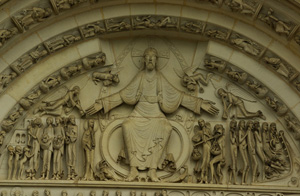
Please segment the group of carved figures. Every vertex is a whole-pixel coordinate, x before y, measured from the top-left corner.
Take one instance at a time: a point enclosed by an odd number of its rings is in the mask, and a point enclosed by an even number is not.
[[[67,179],[74,179],[77,175],[75,168],[76,164],[77,151],[76,150],[76,143],[78,136],[78,127],[76,124],[75,117],[71,115],[72,116],[61,118],[63,117],[55,117],[55,125],[52,117],[47,117],[46,122],[46,126],[43,126],[42,119],[38,118],[30,121],[27,130],[27,146],[23,148],[18,145],[14,147],[10,144],[7,148],[8,152],[8,179],[22,179],[25,168],[25,164],[29,161],[29,166],[26,170],[26,179],[34,179],[41,166],[41,175],[40,179],[47,179],[51,178],[50,173],[51,165],[53,166],[52,170],[53,172],[52,179],[58,180],[63,178],[64,174],[63,167],[63,157],[66,153],[67,173]],[[81,180],[92,180],[94,176],[92,165],[94,156],[95,140],[94,132],[95,132],[94,120],[88,120],[85,124],[81,142],[85,155],[85,168],[86,168],[84,176]],[[42,156],[42,164],[39,164]]]
[[[242,120],[238,122],[234,120],[230,121],[229,131],[230,139],[229,147],[226,145],[225,138],[225,130],[221,124],[214,125],[213,133],[210,123],[201,120],[198,121],[198,126],[196,126],[194,135],[192,139],[194,143],[194,148],[192,154],[192,159],[197,161],[194,171],[198,181],[201,183],[214,183],[214,179],[218,183],[222,184],[223,176],[222,169],[226,164],[226,149],[230,149],[231,164],[228,168],[229,183],[237,184],[237,174],[241,175],[241,184],[245,184],[249,183],[248,175],[251,174],[251,183],[257,183],[260,175],[262,174],[262,180],[269,179],[278,178],[290,169],[290,160],[287,143],[286,142],[283,131],[278,132],[275,123],[268,124],[267,122],[263,122],[261,126],[259,121],[246,121]],[[259,164],[262,167],[259,169]]]
[[[20,188],[13,188],[11,192],[11,196],[23,196],[23,190]],[[156,191],[154,194],[154,196],[168,196],[168,194],[166,190],[161,190],[163,191]],[[44,191],[44,195],[47,196],[51,196],[51,192],[49,189],[45,189]],[[103,190],[102,192],[102,196],[109,196],[109,191],[107,190]],[[117,196],[122,196],[122,192],[120,190],[116,190],[114,195]],[[31,195],[34,196],[38,196],[40,195],[38,190],[34,190]],[[66,190],[62,190],[61,192],[61,196],[68,196],[68,192]],[[133,190],[128,194],[131,196],[137,196],[137,191]],[[93,191],[90,191],[89,196],[96,196],[97,194],[95,190],[91,190]],[[3,190],[5,191],[1,191],[1,196],[7,196],[7,191]],[[142,192],[141,191],[140,196],[145,196],[147,195],[146,192]],[[80,192],[75,195],[77,196],[83,196],[83,194],[84,193]]]

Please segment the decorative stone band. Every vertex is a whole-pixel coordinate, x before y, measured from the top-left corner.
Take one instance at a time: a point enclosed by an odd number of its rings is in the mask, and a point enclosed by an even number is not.
[[[279,57],[280,55],[275,53],[271,50],[247,37],[228,29],[216,25],[211,23],[198,20],[192,20],[187,18],[158,15],[140,15],[136,16],[131,16],[98,21],[75,28],[49,39],[38,46],[32,49],[12,63],[9,68],[3,71],[0,92],[2,94],[12,81],[30,67],[37,63],[46,56],[65,48],[70,47],[85,40],[97,37],[106,38],[111,34],[131,31],[138,35],[145,31],[151,34],[151,31],[178,31],[182,33],[187,33],[192,35],[190,37],[210,39],[216,40],[231,47],[238,49],[266,66],[269,67],[277,74],[286,81],[291,83],[294,88],[300,93],[300,79],[298,71],[284,60]]]
[[[259,186],[251,185],[253,186],[241,185],[238,186],[234,185],[230,185],[188,183],[153,183],[147,182],[147,189],[144,182],[134,182],[136,183],[128,182],[102,181],[79,181],[75,183],[72,181],[62,181],[58,182],[50,180],[41,182],[37,180],[23,181],[9,181],[1,181],[0,184],[3,187],[11,187],[12,190],[15,187],[19,187],[19,189],[23,189],[24,195],[31,195],[33,190],[39,190],[40,193],[44,192],[45,187],[51,191],[56,192],[66,190],[69,194],[67,195],[77,195],[78,192],[84,192],[86,196],[91,190],[95,190],[99,195],[106,191],[110,195],[114,195],[118,191],[122,192],[125,196],[129,195],[130,190],[134,190],[138,193],[143,191],[147,192],[147,196],[155,196],[155,193],[164,191],[167,193],[161,196],[167,195],[172,196],[190,196],[195,195],[218,196],[234,196],[232,195],[247,196],[251,195],[260,196],[297,196],[299,193],[299,187],[295,186],[288,187],[284,187],[280,185],[271,187],[259,185]],[[0,190],[6,190],[4,188]]]

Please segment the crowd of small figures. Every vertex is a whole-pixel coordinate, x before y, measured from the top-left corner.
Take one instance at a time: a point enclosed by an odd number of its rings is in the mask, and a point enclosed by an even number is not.
[[[108,195],[122,196],[122,192],[119,190],[115,191],[115,193],[109,194],[111,193],[107,190],[103,190],[102,192],[102,196],[110,196]],[[22,196],[24,195],[23,190],[18,188],[14,188],[11,192],[11,196]],[[166,190],[161,190],[163,191],[156,191],[154,194],[154,196],[167,196],[168,194]],[[51,192],[49,189],[45,189],[44,192],[44,196],[51,196]],[[136,196],[138,195],[137,191],[133,190],[131,192],[130,190],[129,196]],[[68,196],[68,192],[66,190],[62,190],[61,192],[61,196]],[[92,190],[89,194],[89,196],[96,196],[97,194],[98,193],[94,190]],[[35,190],[32,192],[32,196],[39,196],[39,191]],[[1,196],[7,196],[7,191],[2,191],[1,194]],[[140,194],[140,196],[147,196],[147,193],[142,191]],[[84,193],[80,192],[75,195],[77,196],[83,196],[83,194]]]
[[[230,142],[225,142],[225,130],[222,124],[216,124],[212,130],[210,123],[203,120],[199,120],[192,139],[194,146],[192,154],[192,159],[197,161],[194,171],[198,182],[203,183],[214,183],[222,184],[223,178],[223,173],[222,171],[225,165],[230,165],[228,168],[228,183],[237,184],[237,174],[241,175],[241,184],[248,184],[248,175],[251,175],[252,183],[258,182],[258,178],[262,173],[262,181],[270,179],[279,178],[287,172],[290,168],[290,157],[287,143],[285,139],[283,131],[277,132],[276,123],[271,123],[263,122],[261,127],[259,121],[241,120],[238,122],[234,120],[230,121],[229,131],[230,137]],[[230,150],[231,165],[226,158],[226,148]],[[259,170],[261,164],[261,172]],[[230,143],[230,146],[225,145]]]

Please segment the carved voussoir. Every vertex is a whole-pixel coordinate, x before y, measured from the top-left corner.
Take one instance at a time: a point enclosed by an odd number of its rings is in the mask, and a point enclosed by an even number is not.
[[[19,30],[20,32],[24,32],[29,29],[32,25],[42,22],[48,18],[52,15],[52,10],[51,8],[34,7],[27,9],[23,9],[22,12],[21,12],[11,18]]]

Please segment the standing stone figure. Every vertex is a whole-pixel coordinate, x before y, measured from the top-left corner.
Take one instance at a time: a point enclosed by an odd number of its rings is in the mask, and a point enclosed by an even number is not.
[[[201,120],[198,120],[199,130],[199,136],[196,135],[191,139],[195,142],[199,142],[194,145],[196,145],[203,144],[203,148],[202,163],[200,169],[195,170],[201,172],[199,182],[202,183],[208,183],[208,169],[210,160],[211,142],[210,140],[212,139],[211,127],[210,123],[206,123],[203,119],[199,119]]]
[[[9,154],[8,155],[8,175],[7,179],[9,180],[12,179],[13,165],[13,161],[15,148],[13,146],[9,145],[7,148]]]
[[[19,164],[19,168],[18,179],[21,179],[23,175],[25,164],[25,163],[34,155],[30,153],[30,149],[28,147],[24,147],[23,152],[23,157],[20,161]]]
[[[75,169],[76,159],[76,148],[75,144],[77,140],[78,134],[78,126],[76,125],[75,118],[72,114],[69,118],[69,122],[67,127],[66,129],[65,138],[66,136],[65,142],[67,146],[67,157],[68,175],[68,180],[73,179],[77,176]]]
[[[239,147],[240,151],[243,161],[242,178],[242,184],[246,184],[246,182],[248,178],[249,168],[250,168],[249,163],[247,151],[247,138],[248,132],[246,132],[245,121],[243,120],[242,119],[239,123],[238,127],[239,141]]]
[[[162,73],[156,70],[158,51],[153,48],[149,48],[144,51],[144,69],[121,91],[106,97],[99,99],[91,106],[86,111],[88,115],[92,115],[103,109],[105,114],[123,103],[130,105],[135,105],[134,109],[127,119],[122,124],[122,131],[127,153],[129,157],[130,172],[126,180],[133,181],[140,175],[138,170],[148,170],[148,176],[151,181],[158,183],[159,179],[156,172],[171,135],[172,127],[170,123],[167,119],[164,113],[172,113],[182,106],[198,114],[203,110],[213,115],[218,114],[219,110],[213,106],[213,102],[196,97],[188,95],[174,88],[167,80]]]
[[[40,156],[40,139],[41,135],[42,127],[43,126],[41,118],[36,118],[35,120],[31,121],[31,124],[27,127],[28,139],[28,146],[31,147],[31,154],[33,154],[33,157],[30,159],[29,168],[26,172],[27,172],[28,178],[26,179],[35,179],[36,172],[37,172],[39,168]]]
[[[252,183],[257,182],[257,178],[259,174],[258,171],[258,162],[256,156],[256,145],[255,141],[254,132],[253,121],[248,121],[246,125],[247,133],[246,132],[247,136],[248,150],[250,156],[252,172]]]
[[[233,184],[236,184],[237,165],[238,147],[238,140],[236,132],[237,132],[237,121],[233,120],[230,123],[230,142],[231,160],[232,162],[230,167],[229,170],[229,184],[232,183],[232,179],[233,180]]]
[[[94,120],[91,119],[87,121],[84,128],[84,132],[82,138],[82,144],[85,154],[85,173],[83,179],[84,180],[94,180],[94,173],[93,168],[94,158],[95,140],[95,131]]]
[[[53,150],[54,129],[53,126],[53,118],[51,117],[49,117],[46,119],[47,127],[44,128],[41,139],[41,147],[43,150],[43,163],[42,174],[40,179],[49,179],[50,168],[51,158]]]
[[[51,179],[55,179],[57,180],[61,179],[63,174],[62,163],[62,159],[64,152],[64,148],[65,132],[64,127],[62,124],[62,118],[60,117],[56,117],[55,119],[56,125],[54,128],[54,133],[53,148],[54,152],[53,161],[53,178]]]
[[[15,155],[14,162],[14,167],[12,179],[14,180],[17,179],[18,166],[19,166],[20,157],[23,152],[23,150],[21,146],[19,145],[18,144],[15,148],[15,153],[14,151]]]
[[[224,135],[225,130],[221,124],[217,124],[214,128],[214,137],[215,139],[213,143],[211,148],[211,152],[214,156],[210,162],[211,179],[210,183],[212,184],[214,179],[216,180],[216,183],[222,184],[223,175],[222,172],[222,166],[226,165],[225,164],[225,133]],[[217,171],[215,175],[215,172],[214,164],[215,164],[218,163],[217,167]]]

